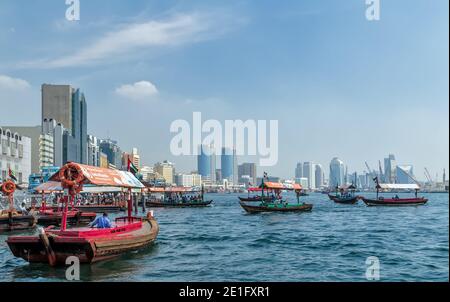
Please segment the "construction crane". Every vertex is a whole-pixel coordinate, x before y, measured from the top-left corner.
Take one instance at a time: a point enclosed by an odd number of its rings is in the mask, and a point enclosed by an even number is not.
[[[432,178],[431,175],[426,167],[424,168],[425,172],[425,175],[430,185],[434,185],[432,184],[434,183]]]
[[[368,170],[368,172],[374,182],[376,181],[374,180],[378,177],[377,176],[374,170],[371,169],[366,160],[365,164]]]
[[[420,187],[423,185],[410,174],[408,172],[404,171],[405,174]]]
[[[390,182],[391,181],[387,181],[384,176],[382,168],[381,160],[379,160],[379,173],[381,180],[381,182],[386,183]]]

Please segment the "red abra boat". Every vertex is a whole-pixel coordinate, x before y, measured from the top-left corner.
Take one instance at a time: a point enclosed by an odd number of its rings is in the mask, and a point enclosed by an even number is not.
[[[23,213],[19,212],[14,209],[14,193],[16,189],[16,186],[14,182],[9,180],[0,185],[1,192],[8,198],[9,204],[9,209],[0,212],[0,233],[13,231],[30,229],[34,228],[36,224],[36,220],[34,216],[30,215],[26,215]]]
[[[44,230],[37,236],[10,236],[7,241],[8,245],[15,256],[20,257],[29,262],[40,262],[47,263],[52,266],[65,264],[67,257],[72,256],[78,257],[81,263],[91,263],[113,257],[128,251],[142,248],[152,243],[158,235],[159,227],[156,221],[150,213],[145,218],[131,217],[132,201],[129,193],[128,206],[128,216],[116,219],[112,228],[105,229],[83,228],[66,229],[68,208],[68,196],[65,196],[65,206],[60,230],[50,227]],[[90,183],[101,186],[115,186],[128,188],[130,192],[132,188],[142,188],[143,186],[130,172],[126,172],[87,166],[73,163],[69,163],[51,178],[61,181],[73,201],[76,194],[80,192],[83,184]]]
[[[360,197],[367,206],[416,206],[425,205],[429,200],[423,197],[418,197],[418,192],[421,188],[416,184],[379,184],[376,178],[377,187],[376,185],[377,192],[376,199],[372,199],[363,197]],[[415,197],[405,198],[401,198],[397,196],[393,198],[385,198],[379,196],[379,190],[390,190],[392,189],[399,190],[415,190]]]

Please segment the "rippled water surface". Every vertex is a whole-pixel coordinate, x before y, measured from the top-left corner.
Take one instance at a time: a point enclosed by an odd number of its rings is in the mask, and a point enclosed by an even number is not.
[[[366,259],[370,256],[378,257],[381,264],[380,272],[382,281],[449,281],[449,196],[445,194],[428,194],[430,201],[428,205],[419,207],[367,207],[362,203],[355,205],[340,205],[332,203],[326,195],[314,194],[302,199],[315,205],[312,213],[271,213],[252,215],[245,213],[237,202],[237,194],[210,194],[210,198],[214,199],[214,205],[209,208],[185,209],[154,209],[155,215],[160,225],[160,233],[155,244],[143,250],[127,254],[115,259],[91,265],[82,265],[80,279],[88,281],[365,281]],[[5,242],[6,236],[0,234],[0,281],[65,281],[65,268],[50,268],[45,265],[29,265],[23,260],[14,258]]]

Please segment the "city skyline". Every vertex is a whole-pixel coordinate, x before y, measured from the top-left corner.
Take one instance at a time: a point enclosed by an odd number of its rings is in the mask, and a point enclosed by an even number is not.
[[[367,160],[373,169],[390,153],[395,154],[399,165],[413,164],[418,178],[424,180],[423,171],[426,166],[433,177],[444,169],[448,170],[448,27],[443,25],[448,18],[448,1],[410,5],[406,0],[383,4],[383,17],[377,24],[364,20],[364,1],[351,1],[344,3],[303,3],[263,4],[259,6],[241,1],[232,1],[218,9],[205,2],[185,3],[170,1],[158,5],[137,1],[124,7],[119,1],[112,1],[107,13],[103,15],[98,3],[83,2],[81,21],[74,23],[64,20],[65,4],[46,3],[19,5],[17,1],[3,1],[0,5],[0,44],[5,46],[0,50],[0,105],[10,110],[0,113],[0,125],[33,126],[40,125],[40,87],[43,83],[66,84],[82,89],[89,103],[88,120],[88,134],[117,140],[124,151],[139,147],[143,163],[156,163],[166,159],[177,164],[177,168],[183,171],[193,171],[196,165],[196,156],[174,157],[169,153],[170,123],[176,118],[189,118],[193,111],[202,111],[206,117],[217,119],[278,119],[280,123],[280,153],[278,166],[258,169],[283,178],[292,178],[294,165],[299,161],[311,161],[322,164],[328,176],[328,162],[336,156],[345,162],[350,171],[363,171]],[[152,37],[151,21],[174,28],[177,37],[162,31],[166,42],[143,41],[144,45],[130,45],[131,49],[98,50],[99,44],[124,42],[124,33],[130,30],[140,30]],[[25,30],[30,27],[38,29],[42,34],[37,38]],[[354,117],[351,124],[340,118],[347,115]],[[5,47],[13,38],[17,43],[15,48]],[[255,158],[244,158],[238,162],[256,162]],[[81,52],[74,51],[74,45],[81,45]],[[402,13],[406,5],[409,12],[408,17]],[[31,18],[37,12],[39,18]]]

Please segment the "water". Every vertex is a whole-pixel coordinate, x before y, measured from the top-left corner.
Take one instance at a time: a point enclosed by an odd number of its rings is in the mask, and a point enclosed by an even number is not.
[[[333,204],[326,195],[314,194],[303,199],[314,204],[312,213],[271,213],[252,215],[245,213],[238,204],[236,194],[210,194],[215,203],[211,208],[183,209],[154,209],[155,215],[160,225],[160,233],[155,244],[143,250],[127,254],[115,259],[91,265],[82,265],[80,278],[85,281],[366,281],[366,259],[370,256],[377,256],[381,262],[380,275],[381,281],[449,281],[449,194],[428,194],[430,201],[428,205],[419,207],[366,207],[362,202],[355,206]],[[65,268],[50,268],[45,265],[35,264],[31,265],[22,260],[13,257],[5,242],[6,236],[0,234],[0,281],[65,281]]]

